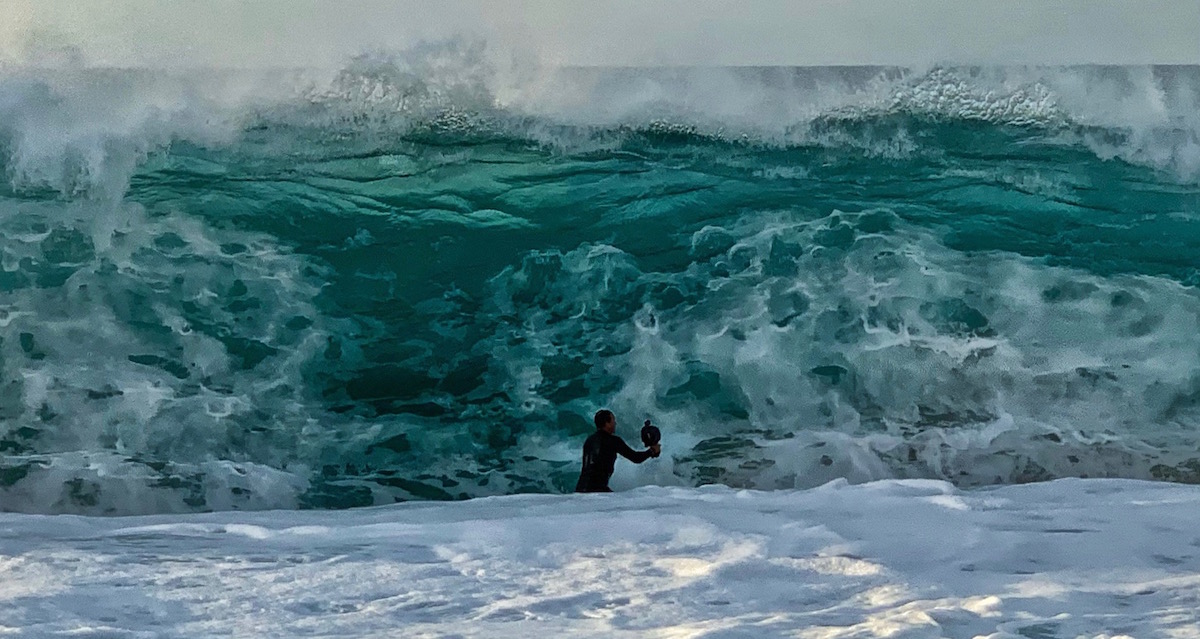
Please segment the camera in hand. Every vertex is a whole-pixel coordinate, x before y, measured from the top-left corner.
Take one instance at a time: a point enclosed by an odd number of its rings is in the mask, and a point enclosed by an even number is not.
[[[661,439],[661,433],[659,429],[651,424],[651,420],[646,420],[641,430],[641,437],[642,441],[646,447],[650,447],[659,443]]]

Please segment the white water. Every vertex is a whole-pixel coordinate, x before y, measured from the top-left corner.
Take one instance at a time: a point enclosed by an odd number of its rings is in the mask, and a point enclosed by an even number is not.
[[[1064,480],[970,492],[935,481],[888,481],[852,486],[839,481],[809,491],[747,492],[715,487],[696,489],[645,488],[615,495],[511,496],[456,503],[417,503],[342,512],[286,511],[102,519],[72,516],[0,514],[0,634],[19,637],[184,637],[229,636],[480,637],[581,636],[636,637],[960,638],[1193,637],[1200,634],[1200,487],[1122,480]]]
[[[826,139],[808,130],[813,120],[828,117],[860,118],[900,112],[923,118],[975,121],[1059,130],[1064,144],[1084,144],[1103,159],[1115,158],[1163,170],[1191,182],[1200,174],[1200,78],[1195,67],[904,67],[601,69],[563,68],[506,61],[484,44],[446,40],[395,51],[360,55],[329,68],[246,71],[203,69],[176,71],[91,67],[81,60],[62,67],[0,66],[0,141],[8,142],[7,177],[18,188],[50,188],[66,194],[120,199],[140,161],[174,141],[188,140],[207,147],[236,143],[246,123],[263,117],[272,122],[396,129],[448,110],[513,118],[514,133],[557,146],[577,148],[595,143],[569,136],[550,123],[587,127],[646,126],[656,121],[730,139],[747,138],[782,144],[846,144],[844,139]],[[895,140],[866,142],[872,153],[894,152]]]

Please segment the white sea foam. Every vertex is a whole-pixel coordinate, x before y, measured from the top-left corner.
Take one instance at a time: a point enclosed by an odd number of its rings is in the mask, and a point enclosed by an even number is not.
[[[809,491],[747,492],[725,488],[683,489],[647,488],[624,494],[593,496],[513,496],[450,504],[410,504],[342,512],[231,513],[106,519],[0,514],[1,631],[17,636],[205,637],[209,636],[522,637],[538,634],[632,637],[972,638],[1077,637],[1094,638],[1200,635],[1197,520],[1200,492],[1196,487],[1117,480],[1061,480],[1056,482],[964,492],[937,481],[892,481],[853,486],[838,481]]]
[[[1098,275],[1002,253],[957,251],[882,212],[866,212],[806,220],[794,215],[756,216],[736,228],[704,227],[691,238],[697,261],[682,272],[641,272],[632,256],[609,246],[585,246],[565,254],[539,254],[497,278],[499,314],[514,314],[521,322],[479,346],[502,359],[507,376],[501,387],[528,399],[522,414],[531,417],[548,408],[535,390],[544,383],[542,363],[567,348],[614,381],[610,404],[622,415],[652,414],[667,430],[670,465],[618,468],[617,485],[714,481],[753,488],[809,487],[840,476],[858,482],[898,476],[936,477],[973,485],[1075,476],[1184,478],[1191,447],[1183,444],[1198,413],[1189,399],[1196,389],[1190,359],[1176,356],[1200,348],[1188,327],[1200,316],[1200,303],[1193,290],[1163,277]],[[615,328],[601,318],[643,289],[656,286],[665,293]],[[518,309],[512,298],[535,293],[539,302]],[[615,353],[597,356],[598,344],[614,344]],[[870,232],[878,224],[887,224],[886,233]]]

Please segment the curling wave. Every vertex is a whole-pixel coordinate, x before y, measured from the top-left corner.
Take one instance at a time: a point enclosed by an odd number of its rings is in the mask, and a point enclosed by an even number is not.
[[[8,178],[0,194],[0,509],[35,512],[127,513],[250,508],[343,507],[386,502],[570,489],[589,413],[606,404],[631,424],[653,416],[664,430],[665,457],[615,479],[619,485],[719,483],[765,489],[811,486],[836,478],[937,477],[968,486],[1084,475],[1197,481],[1200,416],[1198,254],[1200,247],[1199,73],[1193,68],[968,69],[574,69],[501,80],[477,48],[449,44],[357,60],[335,74],[9,69],[0,80],[0,144]]]

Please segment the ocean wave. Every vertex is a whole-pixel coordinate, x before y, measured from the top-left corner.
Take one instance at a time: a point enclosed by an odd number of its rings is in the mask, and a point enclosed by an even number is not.
[[[588,414],[606,404],[630,423],[653,416],[663,428],[669,458],[617,474],[616,485],[722,483],[763,489],[812,486],[834,478],[935,477],[970,486],[1082,475],[1196,481],[1196,353],[1200,196],[1195,184],[1197,76],[1195,68],[635,69],[497,70],[480,48],[448,42],[407,52],[362,56],[338,71],[202,72],[8,69],[0,79],[0,142],[9,183],[0,190],[0,412],[0,492],[5,510],[118,513],[251,508],[337,507],[571,488]]]

